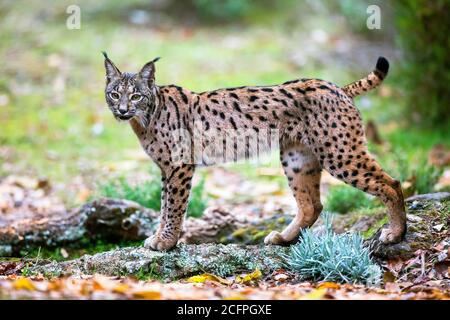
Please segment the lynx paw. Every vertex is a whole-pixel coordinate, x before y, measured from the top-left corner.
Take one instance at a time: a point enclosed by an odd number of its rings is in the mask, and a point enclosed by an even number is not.
[[[281,245],[286,244],[287,241],[284,239],[280,232],[276,231],[272,231],[270,234],[265,237],[264,242],[267,245],[271,244],[274,245]]]
[[[159,235],[155,234],[146,239],[144,243],[144,247],[152,250],[159,251],[164,251],[168,250],[172,248],[177,244],[177,240],[169,239],[164,238]]]
[[[402,239],[402,232],[398,232],[395,230],[390,229],[392,228],[385,228],[381,230],[381,233],[379,239],[382,243],[387,244],[392,244],[399,243]]]

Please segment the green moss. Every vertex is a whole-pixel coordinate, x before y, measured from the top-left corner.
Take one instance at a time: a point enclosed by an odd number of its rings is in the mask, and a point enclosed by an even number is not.
[[[286,222],[286,218],[285,217],[282,217],[278,218],[277,222],[280,224],[285,224]]]
[[[366,231],[362,232],[362,234],[361,234],[364,239],[367,239],[371,237],[384,225],[389,222],[389,220],[388,216],[384,216],[381,220],[378,221],[374,224]]]
[[[448,222],[450,217],[450,201],[446,201],[442,202],[442,210],[438,211],[440,212],[440,216],[443,221]]]
[[[244,237],[247,232],[248,231],[244,228],[242,228],[235,230],[231,235],[232,237],[237,238],[239,239]]]
[[[252,237],[253,241],[255,242],[259,242],[265,238],[270,232],[269,230],[265,231],[259,231],[255,233]]]
[[[236,230],[232,233],[224,236],[220,239],[220,243],[225,243],[223,244],[231,243],[254,244],[258,244],[263,243],[264,238],[273,230],[282,230],[289,224],[292,219],[292,216],[287,216],[283,214],[276,214],[268,218],[264,219],[253,224],[247,227],[241,228]]]

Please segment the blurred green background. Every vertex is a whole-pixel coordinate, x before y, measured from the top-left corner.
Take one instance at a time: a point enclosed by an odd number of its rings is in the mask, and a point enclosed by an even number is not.
[[[116,175],[137,174],[149,171],[150,162],[142,152],[136,138],[128,125],[116,123],[103,100],[104,74],[102,50],[106,51],[121,70],[136,71],[147,61],[160,56],[156,72],[157,84],[176,84],[198,91],[230,86],[275,84],[299,77],[321,78],[343,85],[361,78],[373,69],[378,56],[386,56],[391,64],[390,74],[380,89],[358,98],[356,102],[366,123],[370,119],[377,127],[384,145],[370,144],[370,148],[390,173],[403,181],[412,180],[420,192],[432,191],[443,170],[430,167],[427,157],[434,145],[441,144],[448,149],[450,141],[449,111],[449,1],[430,0],[408,1],[324,1],[213,0],[94,1],[1,1],[0,7],[0,176],[23,174],[47,178],[62,186],[83,185],[90,189]],[[366,25],[368,5],[377,4],[381,10],[381,29],[369,30]],[[68,5],[77,5],[81,10],[81,29],[69,30],[66,25]],[[252,164],[228,165],[229,170],[241,171],[250,178],[259,179]],[[62,193],[68,202],[78,202],[63,186]],[[281,174],[272,179],[285,179]]]

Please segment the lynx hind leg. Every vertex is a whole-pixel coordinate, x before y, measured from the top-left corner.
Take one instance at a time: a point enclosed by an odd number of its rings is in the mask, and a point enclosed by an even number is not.
[[[322,205],[320,201],[320,187],[321,167],[317,159],[308,148],[302,145],[298,145],[287,148],[281,150],[281,161],[291,189],[297,202],[298,211],[295,217],[292,221],[281,233],[277,231],[272,231],[264,240],[265,244],[287,245],[296,242],[298,239],[301,229],[312,226],[319,216],[322,210]]]
[[[390,223],[388,227],[382,230],[380,240],[384,243],[397,243],[401,241],[406,232],[406,216],[403,195],[400,182],[394,179],[384,172],[381,167],[369,153],[365,145],[361,144],[357,146],[353,145],[350,152],[344,152],[342,153],[338,150],[328,150],[325,152],[333,157],[321,157],[325,169],[332,175],[350,185],[379,198],[385,204],[388,209]]]

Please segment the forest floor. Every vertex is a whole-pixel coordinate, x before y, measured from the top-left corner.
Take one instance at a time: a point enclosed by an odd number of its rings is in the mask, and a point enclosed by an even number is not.
[[[396,254],[386,259],[378,260],[383,272],[382,281],[378,284],[368,285],[306,280],[283,267],[266,268],[260,267],[237,269],[230,274],[218,276],[221,272],[205,263],[194,268],[186,266],[179,275],[169,276],[175,269],[164,275],[158,269],[166,268],[163,258],[151,259],[150,269],[135,269],[131,274],[110,269],[115,265],[146,264],[147,254],[154,254],[146,249],[140,249],[142,241],[134,242],[133,247],[126,248],[130,243],[92,245],[88,243],[75,248],[68,243],[51,249],[44,247],[23,249],[18,257],[0,257],[0,298],[7,299],[204,299],[450,299],[450,243],[448,219],[449,208],[448,199],[431,206],[426,202],[417,201],[409,202],[408,217],[412,234],[422,231],[426,235],[409,240],[408,255]],[[4,206],[0,221],[0,231],[6,228],[15,228],[19,223],[28,224],[41,223],[52,210],[61,211],[63,205],[51,196],[52,192],[46,184],[48,195],[41,192],[45,185],[36,181],[9,177],[0,184],[4,201],[18,196],[18,188],[26,195],[32,194],[35,198],[27,196],[15,204],[15,208]],[[268,221],[276,214],[283,212],[289,217],[293,211],[291,195],[284,189],[275,186],[259,189],[252,194],[253,199],[240,204],[230,204],[223,206],[216,201],[213,207],[240,217],[245,216],[246,221]],[[352,213],[336,216],[338,230],[366,233],[370,229],[374,233],[381,226],[379,222],[384,220],[384,211],[362,209]],[[202,259],[210,257],[203,255],[204,249],[196,249],[187,245],[179,247],[167,259],[185,266],[184,257],[177,250],[195,250],[189,256],[201,255]],[[238,198],[243,185],[227,183],[228,187],[218,189],[232,198]],[[228,176],[228,179],[243,179],[235,173],[221,171],[219,177]],[[227,251],[227,247],[211,244],[212,250]],[[336,182],[325,178],[323,189]],[[248,189],[258,189],[257,183],[248,182]],[[240,243],[243,238],[231,238],[231,242]],[[33,187],[28,190],[24,188],[25,180]],[[104,260],[108,254],[118,260]],[[262,236],[251,243],[261,243]],[[127,256],[130,251],[130,260],[120,260]],[[64,266],[72,261],[76,264],[69,267]],[[242,250],[256,250],[245,246]],[[444,220],[436,219],[440,214]],[[226,268],[226,260],[221,267]],[[189,221],[202,218],[189,218]],[[211,187],[215,180],[211,178]]]
[[[98,197],[116,195],[136,201],[157,211],[159,176],[129,127],[116,122],[105,104],[103,95],[104,71],[101,51],[105,50],[122,70],[136,71],[146,62],[160,55],[156,75],[158,84],[174,83],[198,92],[223,87],[274,84],[301,77],[320,78],[342,85],[360,78],[372,69],[379,55],[389,56],[392,66],[389,76],[379,89],[355,99],[364,121],[373,120],[378,128],[382,143],[369,142],[369,148],[388,173],[402,181],[406,195],[450,190],[449,152],[450,130],[435,128],[415,128],[404,123],[404,93],[399,86],[399,53],[390,42],[377,37],[368,39],[352,33],[342,19],[325,14],[312,16],[302,10],[292,11],[296,25],[292,26],[286,17],[286,12],[270,12],[272,22],[215,25],[185,24],[149,15],[157,24],[139,24],[135,18],[149,13],[137,6],[137,1],[104,1],[102,6],[94,6],[90,1],[80,1],[83,15],[82,29],[67,30],[65,10],[71,2],[66,0],[49,6],[34,1],[24,6],[19,2],[10,2],[0,7],[2,38],[0,45],[0,59],[7,62],[0,67],[0,230],[43,223],[54,213],[63,217],[72,210]],[[220,277],[212,273],[191,275],[168,282],[153,274],[107,275],[94,273],[75,275],[31,274],[29,268],[44,261],[62,262],[73,261],[83,256],[142,246],[142,238],[131,242],[85,241],[74,247],[68,244],[24,248],[15,254],[7,253],[0,257],[0,298],[63,299],[180,299],[184,298],[223,299],[448,299],[448,242],[439,241],[405,259],[393,259],[382,262],[383,278],[381,285],[373,286],[306,281],[282,268],[261,274],[255,269]],[[272,154],[261,161],[225,165],[198,170],[193,186],[204,184],[195,200],[194,215],[188,218],[190,227],[202,219],[202,208],[218,208],[250,223],[282,217],[292,218],[295,204],[276,155]],[[385,216],[378,203],[369,197],[342,189],[342,184],[324,172],[321,187],[325,211],[360,212],[372,217]],[[258,243],[276,225],[253,231],[245,243]],[[437,234],[448,232],[448,224],[434,223],[429,226]],[[376,228],[363,229],[364,235],[371,236],[382,223],[375,219]],[[234,235],[242,237],[242,229]]]

